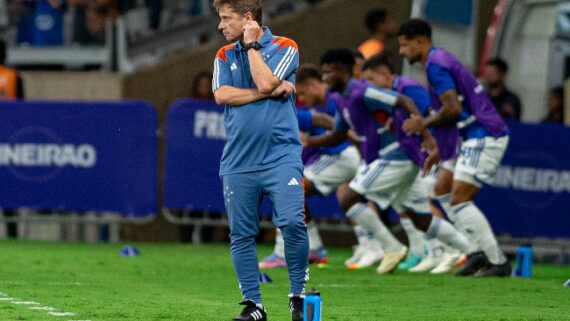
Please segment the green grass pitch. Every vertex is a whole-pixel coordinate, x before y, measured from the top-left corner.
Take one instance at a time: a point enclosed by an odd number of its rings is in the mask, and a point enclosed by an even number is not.
[[[49,320],[134,321],[157,320],[228,321],[239,312],[240,296],[229,256],[228,244],[195,246],[179,244],[136,244],[142,254],[137,257],[120,257],[118,253],[123,244],[92,244],[9,241],[1,241],[0,249],[0,320]],[[349,250],[330,250],[331,262],[326,268],[312,267],[309,288],[315,287],[323,293],[323,321],[406,320],[570,320],[570,287],[561,286],[570,276],[570,268],[535,264],[533,279],[486,279],[458,278],[451,275],[413,275],[402,271],[379,277],[373,270],[347,271],[341,263],[351,254]],[[270,321],[290,321],[287,303],[288,284],[286,270],[268,270],[273,283],[263,285],[262,290]],[[265,246],[259,248],[260,256],[268,254],[272,248]],[[68,312],[75,315],[57,316],[52,314]]]

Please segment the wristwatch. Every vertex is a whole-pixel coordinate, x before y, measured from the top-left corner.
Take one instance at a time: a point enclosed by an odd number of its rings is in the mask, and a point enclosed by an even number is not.
[[[251,50],[249,49],[255,49],[253,50],[259,51],[261,49],[261,45],[260,43],[256,41],[253,41],[245,45],[246,52],[247,51]]]

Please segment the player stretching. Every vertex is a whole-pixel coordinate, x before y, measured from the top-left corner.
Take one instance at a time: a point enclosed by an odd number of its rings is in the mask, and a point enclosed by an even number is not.
[[[261,298],[255,238],[259,231],[259,205],[264,194],[269,196],[274,206],[273,223],[282,230],[285,243],[285,256],[289,267],[290,289],[290,305],[293,321],[303,320],[303,294],[308,275],[308,239],[304,219],[302,177],[301,146],[295,108],[294,91],[295,72],[298,66],[298,45],[290,39],[273,35],[267,27],[261,27],[262,0],[214,0],[214,6],[221,20],[218,27],[226,39],[234,43],[220,49],[215,57],[213,80],[213,90],[217,104],[224,105],[224,120],[228,138],[223,153],[220,166],[225,205],[229,220],[232,260],[243,296],[243,311],[234,321],[258,321],[267,319]]]
[[[432,94],[432,107],[438,111],[425,119],[413,116],[405,122],[405,130],[409,133],[417,133],[429,128],[436,128],[439,153],[430,154],[428,165],[439,159],[448,160],[453,156],[457,142],[457,129],[463,141],[454,173],[450,200],[456,225],[483,251],[469,255],[466,265],[457,275],[498,276],[510,276],[511,266],[502,252],[487,220],[479,208],[474,204],[473,199],[483,184],[491,181],[503,156],[509,140],[508,129],[496,111],[489,98],[475,78],[456,58],[443,49],[434,47],[431,40],[432,30],[428,23],[419,19],[412,19],[401,26],[398,33],[399,51],[410,63],[421,62],[425,67]]]
[[[321,59],[324,78],[332,88],[344,93],[345,102],[337,114],[335,130],[325,135],[307,138],[305,142],[306,146],[329,146],[345,139],[349,128],[353,129],[361,139],[360,149],[365,162],[349,185],[339,196],[341,207],[346,210],[349,218],[373,233],[385,249],[385,258],[376,271],[381,274],[391,271],[406,254],[406,248],[396,241],[381,223],[376,215],[363,201],[363,196],[379,205],[382,210],[391,206],[399,213],[407,213],[416,227],[433,235],[441,240],[469,253],[468,242],[449,223],[432,216],[428,205],[427,192],[422,186],[418,173],[425,156],[420,150],[420,138],[405,136],[400,128],[404,119],[410,114],[415,114],[421,117],[421,113],[411,99],[393,91],[381,89],[364,81],[358,81],[349,77],[355,60],[347,49],[328,50]],[[368,68],[373,72],[377,66],[369,62]],[[428,132],[424,131],[424,138],[431,137]]]

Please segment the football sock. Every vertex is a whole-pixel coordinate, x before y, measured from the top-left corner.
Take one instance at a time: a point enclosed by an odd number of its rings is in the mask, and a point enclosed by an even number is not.
[[[450,245],[450,246],[459,250],[464,253],[469,254],[476,251],[476,248],[468,241],[464,235],[463,235],[448,222],[435,216],[432,216],[432,220],[430,225],[426,233],[431,237],[436,238],[446,244]]]
[[[367,203],[357,203],[350,208],[347,213],[347,217],[373,234],[375,238],[379,241],[383,248],[387,252],[395,252],[400,250],[403,245],[397,241],[397,239],[393,236],[385,225],[381,221],[375,211],[368,207]]]
[[[401,218],[400,223],[403,228],[408,236],[410,252],[421,257],[424,256],[424,233],[416,228],[410,218]]]
[[[452,207],[455,213],[457,225],[485,254],[490,263],[495,265],[505,263],[507,260],[499,246],[497,241],[487,220],[478,207],[472,201],[461,203]]]
[[[322,248],[323,246],[322,240],[319,234],[319,232],[316,224],[312,221],[307,223],[307,230],[309,238],[309,249],[312,250],[317,250]]]

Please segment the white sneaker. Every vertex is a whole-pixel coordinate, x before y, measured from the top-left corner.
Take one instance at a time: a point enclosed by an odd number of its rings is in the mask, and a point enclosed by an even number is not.
[[[354,251],[353,256],[348,259],[344,262],[345,266],[349,267],[352,264],[354,264],[358,262],[366,252],[367,251],[367,247],[366,245],[368,242],[364,243],[360,243],[354,247]]]
[[[394,252],[386,252],[382,261],[378,268],[375,270],[379,274],[385,274],[391,272],[406,256],[408,248],[406,246],[402,246],[401,250]]]
[[[364,253],[358,261],[347,265],[348,268],[352,270],[366,268],[371,266],[381,261],[384,256],[384,253],[378,241],[374,240],[370,240],[366,245],[366,249]]]
[[[457,262],[461,257],[461,253],[459,252],[447,252],[442,255],[441,260],[441,261],[435,268],[430,271],[431,274],[440,274],[449,272],[456,264]]]
[[[414,267],[408,270],[408,271],[413,273],[422,272],[426,272],[431,270],[438,266],[441,263],[443,255],[441,256],[435,257],[431,255],[427,255],[429,256],[424,257],[420,263]]]

